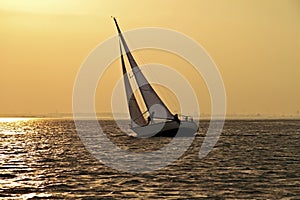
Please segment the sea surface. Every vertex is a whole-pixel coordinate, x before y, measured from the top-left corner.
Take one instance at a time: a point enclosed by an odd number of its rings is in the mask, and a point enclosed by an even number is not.
[[[84,146],[78,135],[73,121],[66,119],[0,119],[0,199],[122,199],[126,198],[147,199],[282,199],[300,199],[300,120],[227,120],[224,127],[222,134],[213,150],[203,160],[197,157],[207,129],[209,121],[200,121],[200,132],[184,155],[170,165],[156,171],[140,174],[133,174],[120,171],[110,168],[94,157]],[[122,149],[134,152],[149,152],[159,149],[170,142],[171,138],[158,138],[140,139],[130,137],[120,130],[114,121],[103,120],[99,122],[111,140]]]

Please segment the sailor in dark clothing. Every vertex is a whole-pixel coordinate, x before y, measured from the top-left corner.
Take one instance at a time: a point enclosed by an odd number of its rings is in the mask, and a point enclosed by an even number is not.
[[[174,121],[178,122],[179,123],[180,123],[180,119],[178,118],[178,114],[175,114],[174,117]]]

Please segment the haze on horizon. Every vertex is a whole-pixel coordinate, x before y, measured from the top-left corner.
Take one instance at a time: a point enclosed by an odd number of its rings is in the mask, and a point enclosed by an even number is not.
[[[217,65],[223,78],[227,95],[227,113],[236,114],[299,114],[300,108],[300,36],[300,2],[296,0],[266,0],[240,1],[236,0],[222,1],[211,0],[177,1],[168,0],[164,1],[139,1],[135,0],[125,1],[67,0],[19,1],[15,0],[0,0],[0,27],[1,31],[0,44],[0,99],[0,114],[16,115],[20,114],[67,113],[72,113],[72,97],[73,85],[78,71],[83,61],[96,46],[110,37],[116,35],[116,30],[110,16],[116,16],[123,31],[136,28],[153,26],[176,30],[194,39],[205,48]],[[109,87],[100,96],[107,93],[113,88],[115,81],[121,77],[121,69],[117,61],[110,70],[112,77],[108,74],[105,80]],[[200,80],[198,90],[199,94],[198,99],[208,106],[201,107],[201,112],[210,113],[209,100],[209,95]],[[107,112],[111,109],[109,100],[97,105],[97,112]],[[153,57],[145,51],[143,57],[150,62],[154,59],[158,61],[164,61],[159,56]],[[167,59],[168,64],[176,68],[175,60]]]

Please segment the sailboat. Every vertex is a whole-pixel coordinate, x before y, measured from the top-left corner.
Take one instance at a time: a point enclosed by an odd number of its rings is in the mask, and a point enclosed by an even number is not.
[[[164,137],[187,136],[192,136],[198,131],[198,127],[191,116],[181,116],[180,118],[178,114],[173,114],[157,93],[152,86],[147,80],[138,65],[130,51],[125,39],[117,22],[116,18],[113,17],[118,33],[119,38],[120,42],[120,55],[125,89],[128,105],[129,112],[131,120],[130,128],[137,134],[137,137]],[[129,80],[130,78],[134,78],[140,92],[142,101],[146,108],[144,112],[136,97],[136,93],[134,93]],[[133,76],[129,77],[126,69],[122,46],[125,51],[125,55],[127,58],[130,65]]]

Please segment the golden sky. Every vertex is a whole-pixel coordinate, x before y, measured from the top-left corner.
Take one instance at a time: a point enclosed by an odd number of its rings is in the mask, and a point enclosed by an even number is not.
[[[227,112],[239,114],[295,114],[300,108],[300,1],[294,0],[239,0],[217,1],[213,0],[203,1],[146,0],[142,1],[135,0],[121,1],[77,0],[0,0],[0,92],[0,114],[37,114],[59,112],[72,113],[72,93],[74,81],[81,64],[93,48],[103,41],[116,34],[116,30],[110,16],[112,15],[117,17],[123,31],[135,28],[152,26],[173,29],[190,36],[206,49],[217,65],[223,78],[227,95]],[[108,101],[104,105],[98,105],[98,112],[107,111]],[[205,105],[209,99],[206,95],[203,100]],[[202,112],[209,112],[209,108],[203,107]],[[114,73],[116,78],[121,77],[121,70],[119,76]]]

